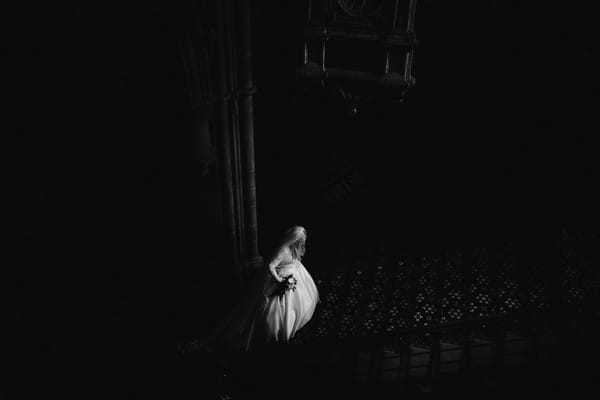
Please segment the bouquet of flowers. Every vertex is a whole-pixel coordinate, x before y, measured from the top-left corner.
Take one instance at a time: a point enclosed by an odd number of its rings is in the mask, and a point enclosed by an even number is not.
[[[289,276],[284,277],[279,290],[278,293],[281,296],[285,295],[286,292],[291,291],[295,291],[296,289],[297,284],[297,280],[293,275],[289,275]]]
[[[285,277],[284,281],[282,282],[285,286],[285,290],[288,291],[290,290],[295,292],[297,284],[297,279],[292,275],[288,275],[290,276]]]

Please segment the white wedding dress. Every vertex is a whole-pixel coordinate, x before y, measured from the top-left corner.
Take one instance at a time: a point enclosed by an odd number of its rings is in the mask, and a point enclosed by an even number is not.
[[[269,268],[265,268],[250,285],[249,289],[238,305],[219,325],[213,332],[208,344],[212,347],[232,351],[248,351],[253,345],[276,342],[287,342],[294,336],[297,331],[307,324],[312,317],[319,299],[318,290],[312,278],[300,260],[293,258],[288,248],[282,248],[268,265],[281,277],[293,276],[297,279],[296,290],[281,291],[282,284],[273,277]]]

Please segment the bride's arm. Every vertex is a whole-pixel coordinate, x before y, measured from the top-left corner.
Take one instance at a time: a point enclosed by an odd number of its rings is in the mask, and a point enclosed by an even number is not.
[[[284,253],[283,251],[279,251],[269,264],[269,270],[274,279],[278,281],[279,282],[283,282],[283,278],[279,276],[276,270],[276,268],[282,261],[284,257]]]

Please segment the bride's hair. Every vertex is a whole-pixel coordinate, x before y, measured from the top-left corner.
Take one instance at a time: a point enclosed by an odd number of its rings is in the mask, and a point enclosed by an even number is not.
[[[300,226],[293,226],[286,231],[283,238],[283,245],[288,246],[291,252],[294,259],[300,260],[305,252],[305,244],[307,237],[307,233],[305,228]]]

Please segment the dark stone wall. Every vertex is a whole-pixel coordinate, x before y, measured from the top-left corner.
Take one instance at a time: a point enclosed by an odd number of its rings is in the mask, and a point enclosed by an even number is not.
[[[152,343],[168,354],[174,349],[180,332],[196,332],[202,328],[202,319],[188,317],[207,296],[204,285],[208,278],[202,275],[221,243],[217,232],[193,217],[192,190],[195,185],[204,185],[212,191],[216,183],[194,174],[192,160],[193,143],[191,118],[185,113],[186,85],[179,53],[180,38],[190,28],[191,4],[98,2],[90,3],[65,2],[50,4],[32,4],[10,11],[14,24],[7,25],[7,34],[16,51],[11,63],[17,67],[10,75],[18,90],[9,98],[11,129],[9,152],[10,179],[7,192],[12,218],[5,266],[11,286],[16,290],[9,310],[16,318],[18,358],[14,368],[21,390],[40,390],[44,394],[77,393],[79,389],[101,394],[104,385],[119,385],[119,379],[135,381],[134,368],[142,369]],[[176,321],[189,322],[191,327],[183,327]]]

